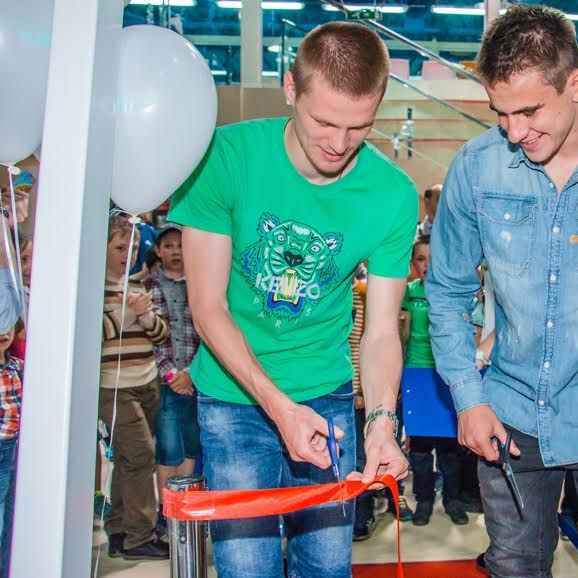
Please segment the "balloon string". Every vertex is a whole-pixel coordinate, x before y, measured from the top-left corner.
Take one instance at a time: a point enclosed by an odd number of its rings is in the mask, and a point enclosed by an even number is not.
[[[22,301],[22,294],[19,286],[18,285],[12,251],[11,252],[7,219],[2,216],[2,220],[3,238],[11,281],[15,291],[20,301]],[[4,207],[2,197],[0,194],[0,211],[4,212]],[[15,220],[14,216],[13,220]]]
[[[22,318],[26,329],[27,325],[27,320],[28,310],[24,289],[21,257],[20,244],[20,240],[16,207],[15,194],[13,180],[13,172],[15,167],[9,167],[8,170],[10,189],[14,233],[15,243],[14,241],[16,256],[16,261],[18,266],[19,282],[20,280],[19,293],[22,306]]]
[[[121,357],[124,325],[129,278],[133,254],[136,224],[141,220],[136,216],[132,215],[129,221],[132,225],[124,276],[123,283],[123,293],[121,311],[121,317],[118,349],[117,366],[114,391],[113,410],[110,432],[110,448],[113,448],[113,444],[117,414],[117,402],[121,368]],[[107,494],[110,494],[111,482],[113,465],[109,463],[105,485]],[[102,543],[98,547],[94,570],[93,577],[97,578],[99,566]],[[100,518],[101,527],[104,527],[104,518],[105,514],[106,498],[104,498]]]

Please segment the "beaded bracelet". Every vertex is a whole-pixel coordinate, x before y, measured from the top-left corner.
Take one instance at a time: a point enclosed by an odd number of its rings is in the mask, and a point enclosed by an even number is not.
[[[382,415],[390,418],[394,427],[394,435],[397,436],[398,428],[398,420],[395,412],[386,409],[385,410],[381,404],[369,413],[366,419],[364,430],[364,437],[366,437],[368,433],[370,427],[375,420]]]

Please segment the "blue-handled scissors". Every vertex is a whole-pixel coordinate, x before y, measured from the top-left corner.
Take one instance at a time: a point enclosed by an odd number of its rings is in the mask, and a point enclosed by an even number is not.
[[[524,508],[524,503],[511,466],[511,459],[510,448],[512,440],[512,436],[511,432],[508,432],[505,444],[499,443],[501,458],[501,463],[502,469],[510,485],[515,497],[520,513]]]
[[[346,517],[344,502],[343,490],[340,483],[339,460],[338,455],[337,444],[335,436],[334,425],[333,418],[328,418],[327,422],[328,426],[328,448],[330,456],[332,470],[339,485],[342,509],[344,517]]]

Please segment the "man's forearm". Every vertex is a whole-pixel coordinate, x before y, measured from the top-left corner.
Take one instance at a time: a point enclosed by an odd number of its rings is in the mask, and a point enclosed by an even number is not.
[[[260,405],[273,420],[277,414],[293,404],[289,397],[276,386],[259,363],[243,333],[229,311],[216,306],[211,310],[204,310],[201,314],[193,315],[196,330],[205,344],[211,349],[224,366]]]
[[[388,333],[375,338],[363,337],[361,344],[361,381],[365,399],[366,415],[381,405],[385,409],[395,412],[397,403],[402,364],[402,350],[399,335],[395,333]]]

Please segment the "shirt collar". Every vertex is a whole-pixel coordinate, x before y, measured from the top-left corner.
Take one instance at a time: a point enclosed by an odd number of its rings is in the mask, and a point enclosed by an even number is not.
[[[158,270],[159,275],[163,280],[173,282],[180,282],[185,280],[185,276],[183,276],[179,278],[171,278],[167,276],[162,266],[160,266]]]

